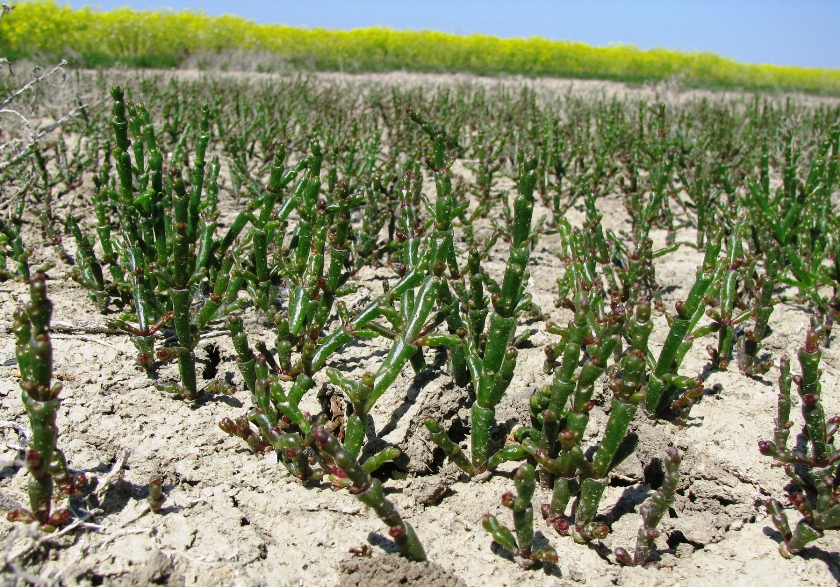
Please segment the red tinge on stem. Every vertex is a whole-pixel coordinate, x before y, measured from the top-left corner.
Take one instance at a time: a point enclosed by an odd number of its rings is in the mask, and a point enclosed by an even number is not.
[[[758,444],[759,451],[761,454],[766,456],[770,454],[772,450],[772,443],[768,441],[759,441]]]
[[[794,507],[798,507],[804,504],[807,500],[804,494],[800,493],[792,493],[789,497],[789,501]]]
[[[547,523],[551,526],[561,535],[565,536],[569,535],[571,526],[570,522],[564,518],[557,516],[559,517],[553,518],[548,518]]]
[[[813,354],[817,352],[819,345],[820,338],[817,332],[813,329],[809,329],[806,334],[805,345],[804,349],[807,354]]]
[[[515,496],[510,492],[505,492],[501,497],[501,502],[503,506],[508,507],[512,507],[515,500]]]
[[[63,525],[70,521],[71,517],[71,512],[65,508],[57,510],[51,514],[46,523],[51,526],[56,527]]]
[[[397,539],[401,538],[406,536],[406,531],[404,527],[400,526],[394,526],[388,529],[389,534],[392,538]]]

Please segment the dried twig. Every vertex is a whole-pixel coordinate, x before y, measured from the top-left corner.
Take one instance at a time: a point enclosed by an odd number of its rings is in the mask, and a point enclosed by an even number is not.
[[[66,340],[70,339],[75,340],[80,340],[101,345],[112,349],[118,352],[122,352],[122,350],[115,346],[100,339],[90,336],[82,334],[66,335],[59,334],[52,337],[55,340]]]
[[[62,117],[46,127],[38,129],[27,116],[11,108],[10,105],[19,97],[32,89],[38,84],[47,80],[53,76],[60,74],[63,78],[65,74],[64,67],[66,60],[62,60],[59,64],[48,70],[42,70],[25,84],[13,92],[0,103],[0,115],[10,115],[18,118],[28,134],[28,138],[22,146],[18,146],[18,142],[14,141],[0,145],[0,151],[9,147],[16,146],[16,153],[0,163],[0,172],[20,161],[29,155],[33,146],[42,138],[68,120],[87,108],[88,104],[80,104]],[[3,10],[0,16],[5,15],[7,11]]]
[[[103,477],[94,493],[99,499],[103,498],[106,491],[122,476],[122,472],[126,464],[131,453],[130,449],[124,448],[109,472]]]
[[[11,550],[5,555],[4,560],[5,565],[9,567],[13,565],[14,561],[26,555],[34,550],[42,544],[54,540],[71,532],[81,525],[82,525],[86,518],[78,518],[57,532],[49,534],[44,534],[35,539],[30,543],[25,546],[13,551]]]
[[[51,331],[55,333],[76,334],[104,334],[113,335],[124,334],[122,331],[103,322],[93,321],[77,321],[55,320],[51,324]]]

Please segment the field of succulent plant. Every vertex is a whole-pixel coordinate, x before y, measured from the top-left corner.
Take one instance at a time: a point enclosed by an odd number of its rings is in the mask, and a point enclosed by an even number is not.
[[[710,582],[831,584],[840,578],[840,480],[838,358],[832,330],[840,300],[840,236],[837,213],[840,155],[840,102],[830,99],[639,90],[593,83],[494,82],[466,77],[238,76],[71,71],[59,85],[59,70],[17,94],[25,79],[6,78],[0,110],[17,113],[3,129],[0,235],[0,405],[3,571],[10,584],[228,584],[232,585],[437,584],[706,584]]]

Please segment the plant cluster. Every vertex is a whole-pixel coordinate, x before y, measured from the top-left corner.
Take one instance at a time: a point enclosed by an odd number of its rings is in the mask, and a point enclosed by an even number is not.
[[[237,308],[237,294],[243,278],[231,277],[235,254],[229,250],[245,222],[235,222],[223,238],[216,238],[219,161],[216,157],[206,170],[205,154],[209,138],[209,108],[203,108],[192,166],[189,170],[189,189],[183,179],[184,170],[172,166],[165,177],[162,157],[148,113],[142,105],[126,105],[121,87],[113,87],[115,147],[112,152],[117,178],[115,186],[110,184],[110,159],[106,160],[98,178],[94,203],[97,221],[96,232],[101,255],[96,255],[93,239],[84,233],[71,214],[66,220],[76,242],[79,262],[73,278],[87,289],[92,300],[104,312],[112,301],[127,310],[110,323],[129,333],[138,352],[137,363],[147,370],[153,369],[155,360],[178,360],[181,382],[165,388],[191,400],[209,391],[224,391],[224,384],[218,380],[201,390],[197,388],[194,350],[205,327],[213,320]],[[155,333],[171,320],[179,344],[155,351]],[[117,235],[111,234],[115,223]]]
[[[583,100],[570,95],[546,104],[534,91],[443,89],[433,93],[374,87],[353,98],[340,88],[297,78],[249,89],[234,83],[144,82],[133,97],[113,86],[110,112],[92,111],[70,125],[83,139],[56,142],[3,175],[19,193],[0,237],[1,276],[31,281],[32,303],[15,321],[25,403],[54,406],[31,414],[35,436],[32,517],[51,526],[51,482],[73,486],[55,441],[56,388],[49,387],[48,313],[41,277],[31,277],[21,234],[26,203],[36,210],[45,242],[58,245],[65,234],[72,235],[73,278],[112,327],[128,334],[137,350],[137,365],[152,376],[163,362],[178,360],[179,379],[159,386],[191,402],[208,393],[233,391],[221,378],[201,381],[195,365],[207,330],[226,332],[251,403],[247,414],[222,420],[218,426],[257,453],[275,450],[284,468],[304,484],[345,488],[376,512],[404,557],[426,559],[417,535],[384,494],[382,483],[400,448],[382,445],[371,414],[378,401],[395,386],[401,373],[445,366],[470,406],[465,442],[442,420],[427,418],[423,433],[470,478],[480,480],[515,462],[514,490],[501,500],[513,513],[513,532],[489,514],[481,522],[498,544],[528,565],[557,560],[552,546],[534,546],[534,500],[538,485],[550,501],[538,507],[549,527],[582,543],[604,538],[610,529],[597,513],[613,470],[634,451],[630,426],[638,418],[682,428],[706,391],[705,374],[688,370],[686,358],[700,338],[708,341],[709,370],[740,370],[746,377],[761,378],[773,363],[763,349],[774,307],[782,299],[794,299],[818,313],[800,356],[799,388],[811,454],[788,448],[791,376],[784,360],[776,437],[760,449],[780,461],[803,492],[790,497],[803,519],[792,531],[778,501],[767,505],[791,555],[837,524],[835,419],[825,419],[819,398],[819,345],[829,343],[840,287],[840,240],[834,207],[840,151],[840,111],[825,107],[806,109],[760,99],[718,103],[700,100],[676,107],[661,101]],[[528,399],[529,420],[512,429],[496,419],[536,324],[554,338],[545,348],[544,383]],[[614,557],[623,565],[642,565],[655,557],[657,529],[678,492],[680,454],[664,446],[665,483],[639,510],[643,521],[634,554],[618,548]],[[558,241],[557,306],[563,309],[565,324],[550,323],[530,295],[536,252],[546,233]],[[657,262],[683,247],[703,254],[690,287],[667,304]],[[94,186],[58,229],[48,200],[28,196],[35,190],[81,185],[92,176]],[[364,373],[353,373],[340,354],[366,338],[386,350]],[[342,396],[339,410],[310,414],[302,407],[306,396],[328,381]],[[362,270],[385,276],[381,291],[354,298]],[[600,205],[609,197],[622,203],[628,220],[623,227],[602,216]],[[159,512],[164,499],[160,477],[150,480],[150,509]],[[590,436],[596,406],[608,414],[603,427]],[[247,326],[252,318],[271,330],[266,341]],[[453,171],[464,160],[471,175]]]

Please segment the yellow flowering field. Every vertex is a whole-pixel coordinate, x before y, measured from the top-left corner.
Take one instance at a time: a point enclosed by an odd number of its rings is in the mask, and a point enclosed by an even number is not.
[[[640,82],[678,76],[690,85],[751,88],[774,88],[823,93],[840,93],[840,70],[742,64],[710,53],[669,51],[663,49],[643,50],[630,46],[593,47],[583,43],[532,38],[503,39],[485,35],[458,35],[429,31],[400,31],[379,27],[343,31],[292,27],[279,24],[262,25],[234,16],[211,17],[195,11],[136,11],[125,8],[107,11],[90,8],[75,10],[53,1],[37,0],[18,4],[15,10],[0,21],[0,45],[3,55],[13,58],[37,55],[70,58],[72,63],[89,66],[109,65],[117,61],[136,66],[175,67],[190,55],[217,53],[230,50],[256,50],[272,53],[290,64],[322,70],[365,71],[397,70],[470,72],[480,74],[512,74],[613,79]]]

